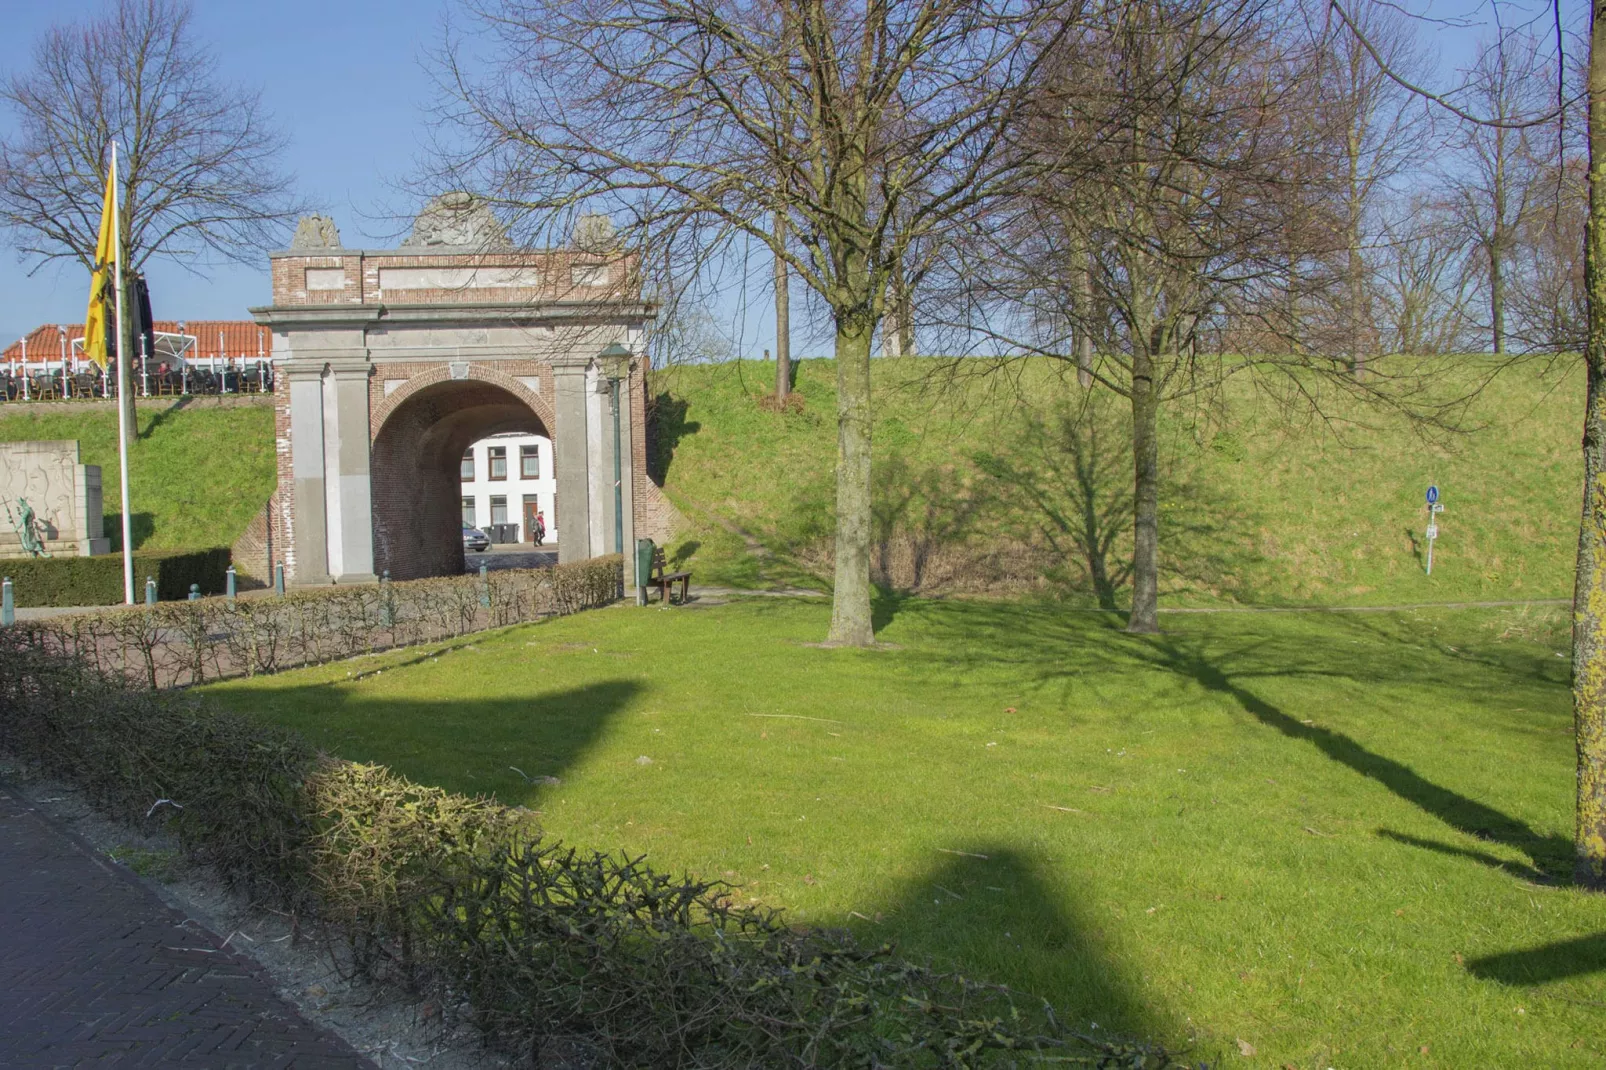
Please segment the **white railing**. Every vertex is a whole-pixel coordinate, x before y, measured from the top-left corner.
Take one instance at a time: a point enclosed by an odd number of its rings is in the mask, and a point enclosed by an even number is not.
[[[215,395],[272,391],[274,378],[273,359],[264,352],[259,336],[257,354],[227,352],[221,331],[216,352],[202,355],[196,335],[173,332],[154,332],[155,354],[148,353],[145,338],[140,338],[140,351],[132,370],[139,397]],[[84,356],[82,338],[67,341],[65,332],[60,332],[59,353],[41,354],[24,339],[20,343],[20,359],[0,360],[0,402],[17,401],[108,398],[116,395],[116,379]]]

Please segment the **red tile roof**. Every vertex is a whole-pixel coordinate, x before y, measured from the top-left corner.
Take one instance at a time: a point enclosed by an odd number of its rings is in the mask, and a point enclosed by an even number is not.
[[[256,356],[259,352],[270,356],[272,347],[271,331],[251,321],[200,321],[185,321],[182,332],[178,321],[155,321],[154,327],[157,332],[189,334],[196,338],[195,355],[200,358],[215,356]],[[83,324],[43,324],[26,335],[28,354],[31,361],[60,359],[61,349],[60,330],[65,328],[68,346],[83,335]],[[0,360],[13,362],[22,360],[22,342],[18,341],[6,347]]]

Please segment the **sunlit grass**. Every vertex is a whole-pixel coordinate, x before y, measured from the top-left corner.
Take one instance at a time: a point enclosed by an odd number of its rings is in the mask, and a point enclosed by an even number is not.
[[[136,547],[152,550],[230,546],[267,502],[276,481],[272,409],[267,404],[222,406],[203,401],[181,404],[170,401],[141,403],[138,408],[140,438],[130,452],[130,494],[133,501],[133,532]],[[10,410],[0,405],[0,441],[77,439],[82,463],[101,466],[106,533],[121,548],[121,503],[115,408],[65,403]]]
[[[1225,390],[1175,402],[1162,414],[1161,600],[1172,605],[1222,603],[1367,605],[1570,596],[1578,517],[1583,378],[1577,361],[1519,363],[1494,377],[1487,357],[1388,362],[1371,384],[1413,403],[1477,393],[1448,431],[1432,429],[1312,381],[1319,409],[1302,403],[1284,381],[1237,377]],[[1130,559],[1131,485],[1128,416],[1122,400],[1107,391],[1085,392],[1047,363],[1016,365],[1004,373],[946,380],[951,361],[876,361],[875,531],[925,538],[938,590],[976,589],[1020,543],[1040,548],[995,594],[1047,587],[1062,598],[1098,604],[1078,541],[1107,540],[1118,605],[1130,604],[1122,570]],[[828,583],[836,440],[834,364],[811,359],[797,371],[803,412],[775,414],[756,402],[773,381],[773,365],[746,363],[675,368],[656,374],[658,459],[668,492],[689,520],[677,546],[701,581],[751,586]],[[1444,494],[1432,577],[1425,574],[1425,488],[1434,482]],[[966,561],[951,582],[941,578],[952,545]],[[1099,522],[1086,529],[1088,497]]]
[[[877,606],[883,650],[822,649],[827,603],[758,599],[698,609],[615,608],[448,644],[207,689],[218,701],[286,723],[343,757],[384,762],[415,779],[539,808],[549,833],[575,843],[646,854],[656,866],[727,879],[805,924],[842,925],[1051,999],[1076,1022],[1161,1036],[1237,1066],[1600,1066],[1606,1050],[1599,1024],[1606,986],[1606,902],[1567,887],[1573,762],[1563,614],[1550,610],[1167,616],[1161,638],[1126,636],[1112,615],[1025,604],[882,600]]]

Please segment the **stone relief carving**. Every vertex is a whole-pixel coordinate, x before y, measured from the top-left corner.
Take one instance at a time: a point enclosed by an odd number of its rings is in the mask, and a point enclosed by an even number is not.
[[[0,443],[0,557],[106,552],[99,467],[80,465],[78,443],[72,440]]]
[[[417,218],[410,236],[402,242],[402,248],[452,247],[488,251],[506,251],[514,248],[505,228],[486,202],[472,194],[460,191],[443,194],[431,200]]]
[[[339,232],[332,218],[318,214],[301,217],[290,246],[291,250],[336,249],[342,248]]]

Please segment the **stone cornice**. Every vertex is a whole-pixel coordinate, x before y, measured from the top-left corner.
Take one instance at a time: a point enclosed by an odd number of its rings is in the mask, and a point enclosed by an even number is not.
[[[415,257],[438,256],[460,257],[469,256],[506,258],[515,257],[549,256],[563,254],[595,258],[619,258],[617,253],[594,253],[567,247],[528,249],[496,250],[473,246],[420,246],[405,248],[313,248],[274,250],[267,253],[269,259],[329,256],[398,257]]]
[[[595,300],[591,301],[553,301],[536,303],[380,304],[274,305],[248,309],[257,323],[271,327],[290,325],[329,326],[362,326],[385,323],[429,325],[470,323],[479,326],[505,324],[544,325],[544,321],[636,324],[657,317],[656,302]]]

